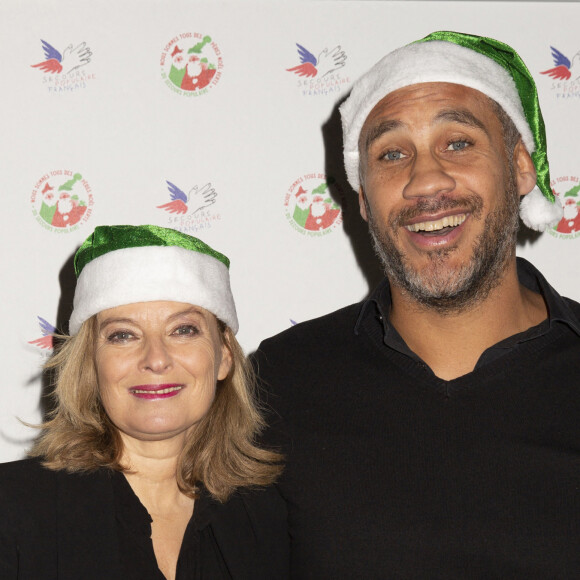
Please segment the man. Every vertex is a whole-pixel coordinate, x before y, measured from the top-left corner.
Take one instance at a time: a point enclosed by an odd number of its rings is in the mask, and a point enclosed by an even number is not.
[[[515,51],[495,40],[454,33],[437,33],[386,56],[356,83],[342,110],[347,175],[360,200],[360,208],[387,276],[368,300],[295,327],[262,343],[254,358],[270,409],[268,440],[286,453],[287,465],[278,487],[288,504],[293,578],[338,579],[515,579],[580,578],[580,305],[558,295],[532,265],[515,257],[518,205],[525,222],[539,230],[559,221],[561,212],[550,189],[543,126],[534,83]]]

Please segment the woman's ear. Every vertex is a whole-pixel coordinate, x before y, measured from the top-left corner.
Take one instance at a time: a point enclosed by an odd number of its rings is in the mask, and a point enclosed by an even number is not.
[[[221,359],[218,370],[217,376],[217,380],[224,380],[228,375],[232,367],[233,363],[233,358],[232,353],[230,348],[228,332],[226,332],[223,337],[221,349]]]

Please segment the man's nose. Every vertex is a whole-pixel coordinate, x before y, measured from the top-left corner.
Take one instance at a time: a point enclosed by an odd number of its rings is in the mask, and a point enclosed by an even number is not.
[[[440,159],[431,151],[426,151],[417,153],[412,167],[408,182],[403,190],[403,197],[407,199],[411,199],[419,197],[432,197],[444,193],[448,193],[454,189],[456,185],[455,179],[451,176]]]

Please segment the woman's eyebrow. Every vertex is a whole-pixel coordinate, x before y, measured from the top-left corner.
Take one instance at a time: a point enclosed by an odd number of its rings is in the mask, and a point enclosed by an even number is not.
[[[104,319],[101,323],[100,321],[98,329],[100,332],[103,328],[112,323],[121,324],[134,323],[133,319],[127,318],[120,318],[110,317],[112,318],[108,318]]]

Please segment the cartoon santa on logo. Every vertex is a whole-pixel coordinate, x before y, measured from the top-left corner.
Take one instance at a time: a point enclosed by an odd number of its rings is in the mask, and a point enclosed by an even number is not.
[[[202,40],[189,49],[186,54],[176,43],[171,54],[171,66],[168,77],[174,85],[186,91],[195,91],[206,87],[211,81],[216,73],[216,66],[208,62],[207,58],[202,56],[202,52],[207,43],[211,42],[211,36],[205,36]]]
[[[78,172],[73,177],[58,188],[58,199],[54,199],[53,188],[47,183],[43,190],[43,200],[39,215],[49,224],[55,227],[61,228],[71,226],[79,222],[87,209],[86,204],[78,199],[78,195],[71,195],[71,192],[76,182],[83,178]]]
[[[181,88],[181,84],[186,71],[186,62],[185,57],[181,48],[176,44],[173,49],[171,56],[172,60],[172,65],[169,74],[169,78],[174,85]]]
[[[563,216],[556,228],[557,232],[570,234],[576,232],[580,232],[580,214],[576,197],[569,197],[564,199],[563,204]]]
[[[312,231],[317,231],[326,229],[332,225],[340,213],[340,209],[333,201],[330,197],[325,197],[325,193],[328,185],[324,183],[312,192],[313,196],[309,214],[304,225],[305,229]]]
[[[569,234],[580,232],[580,214],[578,206],[578,194],[580,191],[580,187],[578,184],[563,194],[559,196],[563,207],[563,216],[555,228],[557,232]]]
[[[293,216],[294,221],[303,228],[304,228],[308,217],[310,212],[310,202],[311,202],[309,193],[301,186],[295,195],[295,206]]]
[[[190,54],[186,66],[186,71],[181,84],[182,90],[192,91],[204,88],[210,83],[216,72],[216,68],[208,63],[208,59],[204,57],[200,59],[198,55],[194,54]]]

